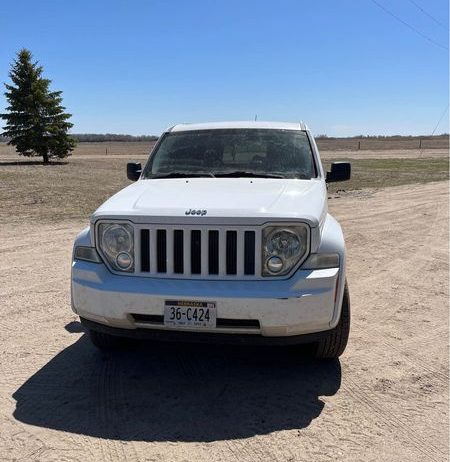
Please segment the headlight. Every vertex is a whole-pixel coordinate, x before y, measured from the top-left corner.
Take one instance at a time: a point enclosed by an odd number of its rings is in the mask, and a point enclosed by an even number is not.
[[[133,228],[131,225],[122,223],[101,223],[98,228],[99,248],[113,269],[118,271],[133,272],[134,270],[134,241]]]
[[[274,226],[266,227],[263,231],[263,276],[280,276],[289,273],[292,269],[301,259],[305,257],[308,250],[308,231],[306,225],[284,227]]]

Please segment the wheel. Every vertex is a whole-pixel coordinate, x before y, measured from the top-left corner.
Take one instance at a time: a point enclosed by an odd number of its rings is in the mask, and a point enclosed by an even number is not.
[[[96,331],[89,328],[89,335],[91,341],[95,347],[101,350],[110,350],[117,349],[124,345],[124,339],[120,337],[111,335],[101,332]]]
[[[317,348],[315,354],[316,358],[323,359],[336,359],[342,355],[347,345],[350,328],[350,300],[347,282],[345,284],[340,320],[336,327],[330,331],[326,337],[317,344]]]

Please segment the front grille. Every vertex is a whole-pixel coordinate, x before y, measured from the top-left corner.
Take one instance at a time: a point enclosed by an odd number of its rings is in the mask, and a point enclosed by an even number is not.
[[[250,229],[243,227],[229,229],[205,227],[191,227],[151,225],[140,225],[135,234],[136,273],[143,276],[180,278],[221,279],[240,278],[244,279],[260,277],[260,230]]]

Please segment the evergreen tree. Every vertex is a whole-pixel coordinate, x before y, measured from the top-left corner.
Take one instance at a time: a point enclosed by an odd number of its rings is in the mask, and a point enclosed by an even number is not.
[[[66,113],[62,103],[61,91],[49,91],[50,80],[42,77],[43,68],[36,62],[32,63],[32,55],[29,50],[23,49],[17,53],[17,57],[12,66],[9,75],[13,85],[5,84],[6,90],[5,95],[9,105],[6,109],[8,112],[0,115],[7,122],[2,135],[10,138],[9,144],[14,146],[19,154],[26,156],[41,156],[45,165],[53,157],[64,158],[70,155],[76,143],[75,139],[68,135],[68,130],[74,125],[67,120],[72,116]]]

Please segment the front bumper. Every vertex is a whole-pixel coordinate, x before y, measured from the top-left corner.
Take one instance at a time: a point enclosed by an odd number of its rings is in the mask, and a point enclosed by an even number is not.
[[[329,331],[324,331],[301,335],[279,336],[273,336],[251,335],[239,333],[230,334],[224,333],[200,332],[184,331],[178,330],[138,328],[134,329],[127,329],[109,326],[82,318],[80,318],[81,322],[87,329],[115,336],[137,340],[146,340],[168,342],[213,344],[261,346],[286,346],[317,342],[323,339],[327,336]]]
[[[318,270],[299,270],[291,278],[282,280],[228,281],[159,279],[154,278],[113,275],[104,265],[74,260],[72,267],[72,308],[82,319],[113,328],[134,330],[136,337],[142,329],[152,329],[173,334],[174,329],[135,320],[134,315],[163,315],[165,300],[172,299],[216,302],[218,318],[241,320],[257,320],[260,328],[238,327],[217,327],[213,329],[180,329],[176,331],[198,331],[211,334],[248,334],[269,337],[296,336],[331,330],[339,320],[343,289],[342,269],[337,268]]]

